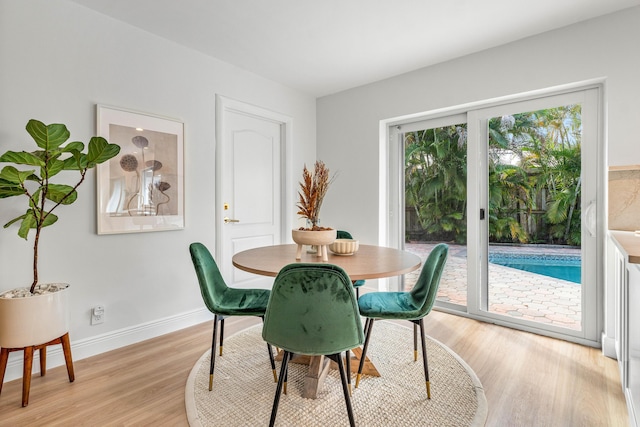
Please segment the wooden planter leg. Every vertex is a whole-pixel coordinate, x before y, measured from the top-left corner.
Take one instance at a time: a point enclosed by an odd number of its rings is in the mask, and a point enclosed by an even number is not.
[[[65,360],[66,365],[68,373],[69,381],[73,382],[75,378],[72,358],[70,342],[68,332],[60,338],[64,354]]]
[[[75,379],[70,342],[68,333],[65,333],[64,335],[45,344],[20,348],[0,348],[0,392],[1,392],[7,364],[9,353],[13,351],[24,351],[23,372],[22,406],[25,407],[28,405],[32,371],[33,357],[34,351],[38,350],[40,355],[40,373],[43,377],[46,373],[46,347],[52,345],[61,344],[63,351],[69,379],[72,383]]]
[[[46,374],[46,346],[44,347],[39,348],[40,362],[40,375],[43,376]]]
[[[28,404],[30,387],[31,379],[33,355],[34,346],[24,347],[23,379],[22,400],[22,407],[26,407]]]
[[[5,374],[9,353],[10,352],[8,348],[0,348],[0,392],[1,394]]]

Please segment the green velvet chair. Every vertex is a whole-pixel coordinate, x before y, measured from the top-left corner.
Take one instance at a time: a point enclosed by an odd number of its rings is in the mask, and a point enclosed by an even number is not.
[[[204,302],[209,311],[214,314],[214,321],[211,354],[209,384],[209,390],[212,391],[215,361],[215,352],[217,329],[218,322],[220,322],[219,352],[221,357],[223,350],[224,328],[224,318],[230,316],[259,316],[263,321],[269,297],[271,291],[262,289],[245,289],[229,288],[226,284],[215,261],[206,247],[201,243],[192,243],[189,248]],[[272,348],[268,343],[267,346],[275,383],[277,379]]]
[[[274,425],[283,385],[286,380],[289,361],[292,354],[299,354],[315,356],[325,355],[338,364],[350,425],[355,425],[347,381],[349,370],[345,371],[341,353],[346,352],[347,360],[350,360],[350,350],[362,344],[364,340],[364,335],[352,284],[347,274],[340,267],[329,264],[307,263],[296,263],[285,266],[275,279],[266,313],[262,334],[265,341],[284,350],[281,368],[270,420],[270,426]]]
[[[365,280],[359,280],[355,281],[352,281],[352,284],[355,289],[356,297],[358,300],[359,298],[359,288],[365,284]],[[348,232],[343,230],[337,230],[337,239],[353,239],[352,235]]]
[[[433,248],[426,261],[416,284],[410,292],[374,292],[363,295],[358,301],[360,314],[367,319],[365,323],[366,337],[356,379],[356,388],[358,387],[374,322],[379,319],[399,319],[408,320],[413,323],[414,341],[414,361],[417,361],[417,328],[420,328],[423,361],[426,384],[427,398],[431,398],[423,318],[429,314],[435,302],[441,277],[448,254],[448,246],[444,244],[438,244]]]

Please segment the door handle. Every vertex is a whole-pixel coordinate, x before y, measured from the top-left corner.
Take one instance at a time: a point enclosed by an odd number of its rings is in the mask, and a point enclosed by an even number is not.
[[[227,217],[224,217],[224,223],[236,223],[241,222],[237,219],[231,219]]]

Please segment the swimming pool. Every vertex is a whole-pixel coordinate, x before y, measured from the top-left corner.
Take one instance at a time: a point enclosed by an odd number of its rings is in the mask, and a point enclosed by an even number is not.
[[[573,282],[581,284],[581,261],[580,256],[564,255],[533,255],[514,253],[489,253],[489,262],[496,264],[518,269]]]

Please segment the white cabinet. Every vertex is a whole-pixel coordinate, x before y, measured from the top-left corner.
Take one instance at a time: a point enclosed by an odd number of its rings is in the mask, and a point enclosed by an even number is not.
[[[627,371],[625,392],[629,409],[630,420],[632,425],[638,425],[640,414],[640,309],[640,266],[637,264],[627,264],[626,272],[627,274],[628,298],[628,314],[626,323],[627,351],[627,360],[626,365]]]
[[[621,382],[627,402],[630,424],[637,427],[640,422],[640,264],[629,262],[629,254],[617,239],[613,236],[610,240],[611,246],[609,267],[615,270],[609,275],[614,291],[614,306],[615,316],[615,351],[620,370]]]

